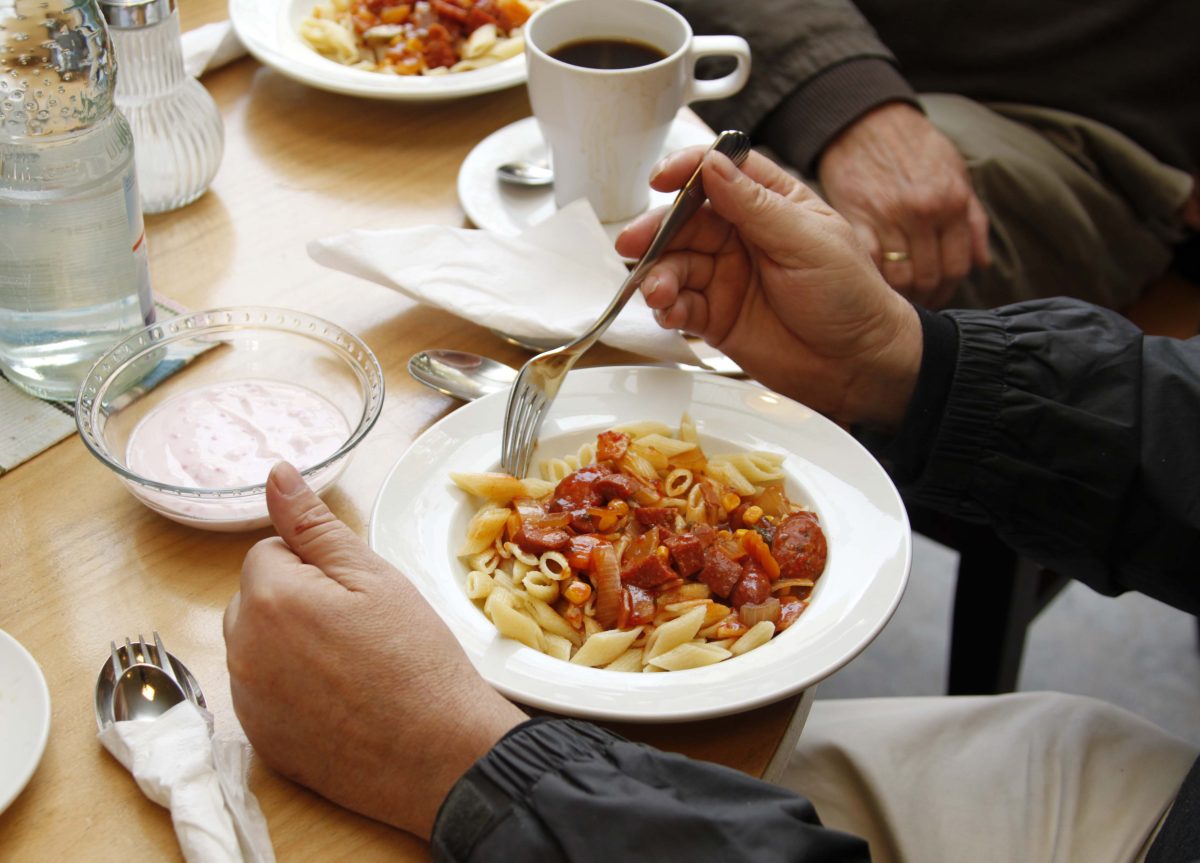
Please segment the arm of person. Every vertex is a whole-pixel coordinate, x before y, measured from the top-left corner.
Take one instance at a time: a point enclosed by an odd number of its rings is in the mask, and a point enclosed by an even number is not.
[[[1200,426],[1200,338],[1187,341],[1146,337],[1122,316],[1089,304],[1061,299],[1019,304],[992,311],[921,312],[886,288],[840,219],[800,183],[754,152],[738,170],[723,155],[692,150],[668,156],[652,181],[661,191],[679,187],[703,157],[702,178],[710,203],[691,219],[641,286],[661,325],[694,333],[727,354],[761,382],[846,424],[887,432],[868,437],[909,497],[954,515],[990,521],[1008,542],[1028,556],[1109,594],[1135,589],[1189,611],[1200,611],[1200,581],[1193,569],[1200,542],[1200,465],[1194,433]],[[662,215],[649,214],[631,224],[616,241],[620,253],[636,258],[648,243]]]
[[[863,435],[889,468],[908,499],[964,518],[989,522],[1005,540],[1024,555],[1107,594],[1136,590],[1191,613],[1200,613],[1200,581],[1194,565],[1200,546],[1200,466],[1194,431],[1200,427],[1200,337],[1186,341],[1146,336],[1121,315],[1080,301],[1057,299],[1018,304],[991,311],[956,311],[922,316],[926,352],[908,415],[894,436]]]
[[[693,107],[713,129],[744,128],[802,174],[820,180],[825,199],[848,220],[889,284],[904,296],[935,309],[947,303],[974,266],[988,266],[988,218],[955,145],[925,118],[913,89],[896,68],[894,57],[849,0],[808,0],[798,3],[773,0],[748,6],[712,0],[669,0],[691,23],[697,33],[739,33],[751,44],[754,61],[746,90],[735,98],[698,104]]]
[[[850,0],[759,0],[753,4],[731,3],[726,0],[666,0],[667,4],[685,16],[697,34],[738,34],[750,43],[753,61],[747,87],[734,98],[694,104],[693,108],[713,129],[743,129],[780,154],[788,163],[814,177],[817,156],[836,135],[875,106],[898,101],[917,105],[914,91],[897,69],[894,58]]]
[[[776,861],[869,861],[865,841],[821,826],[810,802],[786,790],[722,767],[655,750],[581,721],[535,719],[516,728],[470,769],[450,793],[439,814],[432,841],[435,860],[483,863],[516,860],[562,861],[679,860],[772,863]]]
[[[809,802],[788,791],[725,768],[659,752],[583,722],[531,720],[483,681],[443,622],[405,577],[378,556],[326,507],[291,466],[281,463],[271,472],[266,491],[270,516],[280,536],[258,542],[245,558],[240,589],[226,609],[224,627],[232,700],[238,717],[258,756],[275,770],[350,809],[431,840],[437,859],[463,861],[681,859],[700,861],[867,861],[865,842],[821,827]]]

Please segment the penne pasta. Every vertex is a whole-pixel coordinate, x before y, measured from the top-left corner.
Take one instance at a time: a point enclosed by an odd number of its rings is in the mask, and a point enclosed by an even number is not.
[[[660,422],[643,422],[605,431],[567,455],[539,462],[542,479],[518,479],[488,472],[454,474],[454,484],[480,502],[468,525],[464,553],[467,592],[504,636],[579,666],[644,673],[685,670],[727,660],[759,648],[792,624],[810,603],[824,559],[826,545],[816,516],[788,500],[784,490],[782,454],[764,452],[734,453],[708,458],[700,447],[694,421],[684,415],[678,436]],[[796,562],[799,554],[819,556]]]
[[[735,641],[730,648],[730,652],[734,655],[739,655],[762,645],[771,639],[775,632],[775,624],[770,621],[760,621],[752,626],[749,630]]]
[[[468,525],[466,538],[459,552],[459,556],[466,556],[475,555],[490,547],[503,530],[511,511],[505,508],[486,505],[475,513]]]
[[[511,591],[493,589],[485,602],[485,610],[501,635],[515,640],[541,652],[544,648],[542,630],[532,618],[516,607],[515,594]]]
[[[696,644],[688,642],[676,646],[667,652],[647,659],[648,665],[668,671],[678,671],[701,667],[719,662],[731,656],[731,652],[713,644]]]
[[[589,636],[570,661],[574,663],[590,667],[605,666],[614,662],[628,650],[641,632],[642,626],[631,630],[614,630],[598,632]]]
[[[668,457],[675,456],[688,451],[697,449],[697,443],[682,440],[658,433],[652,433],[634,440],[638,447],[651,448]]]
[[[603,667],[607,670],[629,672],[641,672],[643,665],[642,658],[643,652],[641,648],[631,648],[623,653],[610,663]]]
[[[544,633],[544,652],[548,655],[560,660],[567,661],[571,660],[571,653],[573,649],[572,643],[568,640],[558,635],[551,633]]]
[[[678,617],[656,628],[648,640],[646,648],[646,660],[650,661],[657,657],[694,638],[702,625],[705,615],[705,607],[695,607]]]

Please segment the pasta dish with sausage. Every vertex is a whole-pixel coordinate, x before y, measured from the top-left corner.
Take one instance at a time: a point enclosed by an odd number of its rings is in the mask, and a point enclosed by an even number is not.
[[[816,514],[788,500],[783,488],[782,456],[764,451],[707,456],[700,447],[694,425],[686,416],[677,433],[662,423],[643,423],[604,431],[572,457],[542,463],[542,478],[520,479],[497,473],[452,473],[451,478],[462,489],[483,500],[471,519],[460,555],[468,566],[467,591],[502,634],[551,655],[580,665],[626,671],[675,671],[717,663],[763,645],[798,619],[826,565],[827,542]]]
[[[314,7],[310,15],[301,21],[299,33],[305,43],[326,58],[346,66],[402,76],[439,74],[475,70],[521,54],[523,47],[522,27],[541,0],[350,0],[330,0]]]

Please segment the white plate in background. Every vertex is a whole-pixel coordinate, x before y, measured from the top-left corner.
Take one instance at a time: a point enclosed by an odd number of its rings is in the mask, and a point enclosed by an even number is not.
[[[30,653],[8,633],[0,629],[0,812],[4,811],[25,787],[39,764],[47,743],[51,719],[51,708],[49,692],[41,669]]]
[[[466,567],[455,555],[478,503],[451,483],[449,471],[497,471],[506,391],[461,406],[421,435],[390,470],[376,501],[369,523],[370,546],[409,577],[454,633],[483,678],[514,701],[564,715],[598,719],[647,722],[692,720],[741,712],[787,697],[834,673],[865,648],[888,622],[902,595],[911,563],[911,535],[906,512],[896,489],[875,459],[843,429],[814,411],[752,383],[677,369],[642,366],[586,368],[570,372],[547,417],[536,456],[573,454],[581,443],[613,425],[639,420],[659,420],[676,427],[685,411],[694,418],[705,452],[763,449],[783,453],[788,497],[816,510],[827,537],[830,555],[809,607],[791,627],[763,646],[738,657],[703,668],[660,674],[623,673],[582,667],[549,657],[502,636],[465,592]]]
[[[524,83],[526,76],[524,54],[478,70],[427,76],[400,76],[347,67],[323,57],[305,43],[299,34],[299,24],[322,0],[229,0],[229,17],[239,38],[255,58],[285,75],[313,87],[337,93],[377,99],[406,100],[434,100],[456,98],[495,91]]]

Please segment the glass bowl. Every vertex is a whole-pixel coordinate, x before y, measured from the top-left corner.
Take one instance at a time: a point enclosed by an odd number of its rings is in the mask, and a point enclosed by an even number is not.
[[[321,494],[338,478],[350,454],[378,420],[384,397],[383,373],[375,356],[361,340],[336,324],[299,312],[266,307],[231,307],[187,314],[153,324],[122,341],[97,361],[81,385],[76,408],[77,427],[86,446],[144,504],[168,518],[194,527],[223,531],[253,530],[269,524],[265,495],[266,474],[279,448],[303,436],[287,425],[290,416],[324,417],[319,429],[304,428],[325,438],[308,463],[301,457],[291,458],[312,488]],[[207,421],[179,411],[202,411],[205,417],[224,416],[224,430],[245,428],[259,445],[252,454],[236,448],[245,443],[208,433]],[[318,406],[318,413],[288,408],[288,398]],[[195,462],[183,465],[179,456],[183,444],[192,444]],[[220,481],[222,465],[229,465],[237,479],[225,486]],[[162,462],[146,470],[147,452]],[[168,415],[175,419],[169,433],[160,425]],[[203,433],[204,444],[192,440]]]

